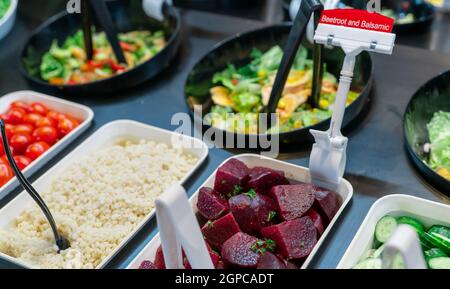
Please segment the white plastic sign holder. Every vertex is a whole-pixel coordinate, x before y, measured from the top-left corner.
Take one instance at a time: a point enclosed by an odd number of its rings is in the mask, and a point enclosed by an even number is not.
[[[167,269],[183,269],[183,249],[190,264],[193,269],[215,269],[212,262],[198,223],[184,189],[181,185],[174,185],[157,198],[155,202],[156,208],[157,222],[159,229],[165,264]]]
[[[385,54],[392,54],[396,35],[391,33],[393,25],[393,19],[378,14],[356,9],[335,9],[323,11],[317,28],[315,32],[314,40],[321,44],[336,46],[340,46],[345,53],[336,99],[334,104],[330,127],[327,131],[309,130],[315,139],[310,158],[309,166],[313,183],[334,190],[339,187],[346,167],[346,151],[348,139],[342,135],[341,130],[347,99],[351,84],[357,55],[365,50]]]

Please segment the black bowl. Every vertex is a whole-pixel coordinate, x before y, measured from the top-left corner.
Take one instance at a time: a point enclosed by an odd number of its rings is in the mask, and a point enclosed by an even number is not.
[[[415,9],[414,7],[413,13],[415,17],[415,21],[409,23],[401,24],[395,23],[393,31],[394,33],[403,34],[416,33],[420,32],[424,32],[428,30],[435,17],[435,10],[434,6],[425,2],[420,3]],[[359,9],[366,9],[367,5],[367,0],[341,0],[341,3],[354,8]],[[395,9],[397,3],[403,0],[381,0],[381,4],[382,8]]]
[[[440,110],[450,112],[450,70],[431,80],[424,85],[414,94],[407,107],[404,117],[404,134],[406,150],[412,162],[423,176],[434,186],[448,195],[450,195],[450,181],[439,175],[426,164],[423,160],[428,158],[421,148],[424,143],[429,142],[428,131],[426,126],[431,119],[434,113]]]
[[[39,88],[49,91],[83,95],[93,95],[119,91],[139,84],[153,77],[167,67],[176,54],[180,43],[180,17],[178,12],[172,8],[168,9],[166,19],[162,22],[156,20],[149,17],[142,11],[142,0],[118,1],[108,1],[107,5],[115,25],[118,32],[126,32],[140,29],[153,31],[162,30],[167,34],[167,46],[155,56],[151,59],[125,72],[106,79],[85,84],[73,85],[53,85],[42,79],[39,74],[39,66],[41,62],[42,55],[48,51],[53,40],[57,39],[60,43],[81,28],[81,19],[80,15],[62,12],[52,17],[44,23],[30,36],[23,49],[21,55],[21,71],[31,83]],[[94,25],[98,27],[98,23],[94,21]]]
[[[256,5],[261,0],[213,0],[215,1],[207,0],[173,0],[174,4],[178,7],[190,9],[195,9],[212,11],[225,10],[229,11],[235,9],[243,8],[247,8]]]
[[[265,51],[276,45],[284,46],[287,40],[291,28],[291,24],[285,23],[256,30],[234,36],[218,44],[195,65],[187,78],[185,86],[185,95],[187,103],[196,120],[201,119],[199,114],[193,111],[194,105],[202,105],[202,114],[208,113],[212,102],[210,96],[209,89],[213,86],[212,81],[213,74],[226,68],[228,64],[242,65],[249,62],[252,49],[255,48]],[[355,76],[352,84],[352,88],[361,92],[360,96],[350,105],[347,107],[343,125],[346,125],[357,116],[368,102],[368,97],[372,87],[372,62],[369,53],[363,52],[357,58],[357,62],[355,68]],[[313,137],[310,135],[309,130],[314,129],[325,130],[329,128],[330,118],[312,126],[281,133],[277,135],[282,143],[309,143],[313,141]],[[327,70],[338,78],[340,73],[344,57],[344,54],[340,48],[324,49],[324,59],[327,64]],[[228,137],[236,137],[233,139],[252,139],[257,140],[259,135],[253,134],[238,134],[230,132],[226,132],[220,129],[212,128],[217,136],[221,133]],[[308,43],[304,43],[311,55],[311,47]],[[211,127],[204,124],[205,130]]]

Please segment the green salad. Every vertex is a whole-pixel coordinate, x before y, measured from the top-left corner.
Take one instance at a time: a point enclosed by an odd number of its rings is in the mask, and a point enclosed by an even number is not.
[[[258,134],[258,114],[263,112],[268,103],[276,74],[284,52],[279,46],[275,46],[264,53],[258,49],[254,49],[251,54],[251,61],[245,65],[237,67],[231,64],[225,69],[214,74],[212,81],[214,85],[210,90],[211,97],[214,104],[204,119],[205,123],[224,130],[246,134]],[[335,100],[338,84],[336,77],[325,70],[324,74],[320,99],[317,107],[311,107],[308,101],[311,94],[313,61],[308,58],[308,50],[302,46],[297,54],[278,105],[277,111],[279,127],[272,128],[272,133],[276,128],[280,133],[316,124],[330,117],[332,113],[332,107]],[[351,90],[348,99],[348,104],[352,103],[360,94]]]
[[[0,19],[3,18],[3,17],[7,12],[10,6],[11,2],[11,0],[0,0]]]
[[[58,85],[70,85],[87,83],[107,78],[123,72],[140,64],[152,58],[166,46],[165,36],[163,31],[157,31],[153,33],[149,31],[133,31],[125,33],[120,33],[118,36],[127,63],[117,63],[111,46],[104,32],[93,32],[93,44],[94,52],[92,60],[88,60],[86,54],[84,45],[83,32],[80,30],[73,35],[67,38],[60,47],[55,39],[48,52],[43,55],[40,67],[40,77],[51,84]]]
[[[409,13],[401,17],[396,14],[393,9],[382,9],[381,12],[383,15],[394,19],[396,24],[408,24],[414,22],[416,19],[413,13]]]
[[[448,180],[450,180],[450,112],[439,111],[435,112],[431,120],[427,125],[428,132],[430,143],[430,156],[428,161],[428,165],[439,174]]]

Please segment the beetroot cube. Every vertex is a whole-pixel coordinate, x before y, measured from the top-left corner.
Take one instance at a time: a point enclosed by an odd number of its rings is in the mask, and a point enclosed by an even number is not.
[[[264,194],[268,194],[270,190],[273,186],[290,184],[284,175],[284,172],[275,170],[269,168],[263,167],[255,167],[250,170],[249,176],[250,178],[247,184],[247,190],[251,188],[255,190],[258,193]]]
[[[207,248],[209,253],[214,267],[216,267],[218,262],[220,259],[220,257],[218,253],[212,250],[212,249],[206,242]],[[192,268],[189,262],[187,257],[185,255],[183,258],[183,264],[186,270],[187,269],[192,269]]]
[[[283,260],[282,260],[278,257],[272,253],[268,251],[266,251],[260,258],[257,267],[257,269],[286,269],[286,266]]]
[[[229,199],[230,210],[239,226],[243,232],[253,235],[259,234],[261,228],[272,224],[272,220],[275,212],[275,205],[272,199],[264,195],[253,192],[249,193],[237,195]]]
[[[297,184],[295,185],[283,185],[272,187],[270,194],[274,198],[278,211],[280,218],[285,221],[296,219],[302,217],[312,206],[314,202],[314,195],[312,185],[306,184]]]
[[[307,213],[306,215],[310,217],[313,222],[319,236],[323,234],[324,230],[324,225],[322,219],[322,218],[318,212],[313,209],[310,209]]]
[[[163,253],[162,246],[160,245],[157,250],[156,253],[154,262],[155,266],[161,269],[165,269],[165,263]]]
[[[139,269],[159,269],[154,263],[148,260],[145,260],[140,264]]]
[[[239,232],[227,240],[223,245],[221,252],[222,258],[229,264],[235,266],[247,268],[256,268],[257,265],[260,258],[260,254],[251,249],[255,247],[254,246],[258,241],[263,242],[255,237]]]
[[[297,266],[297,265],[292,262],[288,261],[286,263],[286,269],[292,270],[300,268]]]
[[[218,248],[221,248],[224,242],[235,234],[241,231],[238,224],[235,219],[233,215],[230,213],[214,221],[210,221],[205,224],[202,229],[202,232],[206,240],[212,245]]]
[[[214,189],[220,193],[224,196],[231,197],[242,188],[244,187],[248,179],[249,175],[249,170],[247,166],[242,162],[236,159],[230,159],[218,169],[216,173],[215,180]]]
[[[339,201],[336,193],[320,187],[314,186],[314,197],[315,195],[314,207],[317,211],[322,217],[324,221],[328,224],[333,218],[339,209],[340,205],[339,206]]]
[[[203,187],[200,190],[198,195],[197,206],[200,214],[207,219],[214,220],[229,212],[228,201],[221,196],[218,192],[210,188]]]
[[[264,237],[273,240],[277,245],[279,252],[287,259],[298,259],[303,258],[309,255],[317,242],[317,231],[311,219],[307,216],[297,219],[288,221],[275,225],[263,228],[261,232]]]

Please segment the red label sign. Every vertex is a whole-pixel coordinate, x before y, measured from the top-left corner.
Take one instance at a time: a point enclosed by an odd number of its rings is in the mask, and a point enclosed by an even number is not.
[[[390,33],[392,31],[394,23],[394,19],[385,16],[380,14],[376,13],[369,12],[365,10],[349,9],[333,9],[331,10],[324,10],[321,15],[320,19],[320,23],[354,28],[384,32]]]

